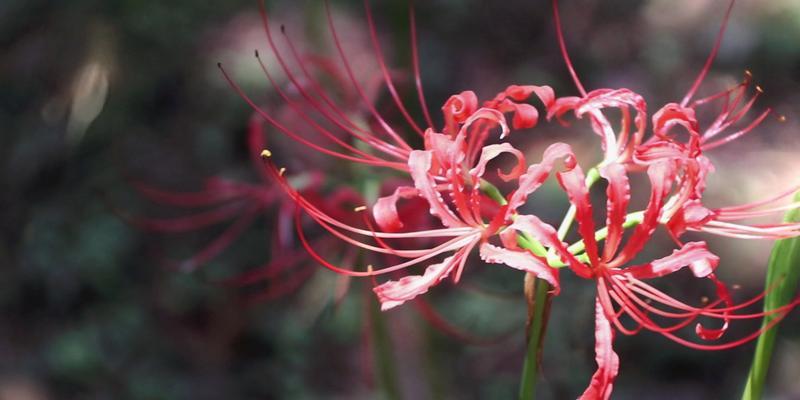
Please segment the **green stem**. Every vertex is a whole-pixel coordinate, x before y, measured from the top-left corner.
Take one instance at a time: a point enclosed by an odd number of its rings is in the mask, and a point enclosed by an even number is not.
[[[380,309],[379,303],[373,297],[368,297],[370,311],[371,328],[373,341],[374,357],[374,361],[378,375],[379,384],[387,399],[395,400],[399,400],[403,398],[396,376],[395,363],[391,339],[384,316]]]
[[[543,347],[542,345],[544,338],[550,302],[550,286],[544,279],[533,278],[535,282],[533,284],[534,288],[532,309],[528,312],[531,318],[528,339],[526,356],[524,360],[519,396],[520,400],[532,399],[535,398],[535,391]]]
[[[546,326],[549,314],[550,294],[550,285],[545,281],[529,275],[534,281],[533,303],[529,313],[530,329],[528,337],[526,356],[524,362],[519,394],[519,400],[534,399],[537,380]],[[546,250],[540,243],[529,236],[524,234],[519,236],[518,242],[520,246],[527,249],[540,256],[546,256],[549,264],[560,263],[559,258],[556,254],[554,249]],[[557,231],[559,240],[564,240],[576,216],[576,208],[571,205]],[[588,171],[585,182],[588,189],[600,179],[598,168],[593,168]]]

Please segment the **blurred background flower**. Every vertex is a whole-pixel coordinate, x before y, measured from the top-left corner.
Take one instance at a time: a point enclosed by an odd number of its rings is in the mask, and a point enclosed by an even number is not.
[[[255,183],[259,179],[249,162],[246,132],[250,109],[224,82],[215,65],[222,60],[246,89],[265,99],[276,97],[252,55],[255,48],[268,55],[255,1],[192,2],[6,0],[0,4],[0,253],[0,398],[60,399],[99,398],[166,399],[197,398],[374,398],[384,392],[365,325],[370,321],[369,281],[357,282],[339,305],[335,304],[336,278],[321,270],[295,294],[267,303],[244,307],[241,290],[216,284],[218,280],[264,261],[272,221],[257,222],[221,255],[193,273],[178,272],[164,265],[153,253],[190,254],[211,235],[200,231],[175,243],[123,223],[108,204],[136,211],[150,211],[125,180],[128,175],[174,191],[196,191],[211,174]],[[524,344],[521,273],[474,263],[458,288],[443,287],[430,295],[432,306],[458,327],[482,338],[517,332],[482,346],[456,342],[429,325],[410,306],[383,314],[398,390],[404,398],[511,398],[516,391]],[[719,169],[710,179],[706,203],[711,206],[745,203],[797,182],[800,87],[800,4],[792,0],[738,1],[720,55],[699,95],[714,93],[740,80],[746,67],[765,92],[759,104],[787,117],[785,124],[770,118],[754,133],[709,154]],[[683,96],[710,49],[727,2],[716,0],[578,0],[562,4],[562,18],[573,59],[586,87],[628,87],[646,97],[651,109]],[[559,95],[575,94],[559,54],[548,2],[513,1],[499,2],[439,0],[417,4],[421,67],[429,106],[434,110],[452,94],[469,88],[485,99],[512,83],[552,85]],[[718,353],[696,352],[671,343],[653,333],[619,340],[614,350],[639,368],[626,368],[617,381],[615,399],[730,398],[741,392],[753,345]],[[582,390],[593,368],[593,286],[565,276],[562,294],[554,303],[546,342],[541,398],[569,398]],[[708,246],[723,257],[719,277],[741,285],[737,297],[759,292],[770,246],[767,242],[711,239]],[[333,56],[321,1],[267,1],[272,17],[305,49]],[[769,388],[773,398],[798,398],[800,320],[796,313],[783,322]],[[395,0],[373,4],[385,55],[398,74],[409,68],[407,1]],[[510,140],[537,160],[547,142],[565,140],[585,159],[595,153],[596,137],[578,123],[569,129],[543,124],[529,134],[519,133]],[[353,64],[375,71],[360,1],[336,1],[335,18]],[[527,207],[543,219],[556,220],[566,209],[564,197],[550,181]],[[669,283],[671,294],[699,298],[709,291],[686,275]],[[282,155],[290,172],[320,160],[290,159],[291,146]]]

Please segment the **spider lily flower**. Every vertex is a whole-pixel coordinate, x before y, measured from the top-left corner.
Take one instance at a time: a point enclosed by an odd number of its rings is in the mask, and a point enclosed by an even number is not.
[[[325,261],[305,239],[298,221],[301,240],[311,254],[330,269],[347,275],[372,276],[394,272],[450,253],[441,263],[431,265],[422,276],[408,276],[398,281],[390,281],[374,288],[385,310],[415,297],[448,276],[458,281],[470,251],[480,244],[485,259],[494,262],[507,259],[509,265],[544,277],[557,287],[557,277],[544,260],[536,259],[526,251],[513,250],[514,259],[501,248],[488,244],[488,239],[498,231],[547,176],[557,160],[566,156],[561,143],[547,151],[542,163],[526,173],[523,154],[507,143],[485,145],[491,132],[499,130],[501,140],[511,132],[505,118],[506,113],[512,114],[512,125],[515,129],[532,128],[538,123],[538,110],[525,102],[534,95],[548,107],[555,99],[552,89],[546,86],[511,86],[480,106],[474,92],[466,91],[451,97],[443,106],[444,125],[439,132],[434,128],[426,108],[419,72],[413,13],[411,9],[412,55],[417,92],[427,125],[424,130],[411,117],[397,93],[392,76],[385,64],[368,1],[364,1],[367,21],[383,82],[408,127],[423,137],[424,149],[415,149],[400,135],[401,129],[389,123],[375,108],[357,79],[341,45],[330,7],[326,1],[326,14],[329,30],[342,65],[352,87],[369,113],[374,129],[363,128],[337,106],[314,79],[309,76],[288,35],[280,28],[300,72],[292,70],[275,43],[268,16],[262,4],[261,15],[270,49],[294,88],[307,102],[314,114],[292,107],[307,124],[306,131],[294,130],[254,103],[221,67],[223,74],[230,84],[255,111],[278,131],[311,149],[345,160],[370,166],[381,166],[407,173],[414,186],[399,186],[392,195],[377,200],[372,213],[381,232],[371,228],[358,228],[337,219],[320,209],[290,186],[274,165],[268,163],[273,174],[302,210],[337,237],[364,249],[408,259],[404,262],[381,269],[363,272],[336,266]],[[517,179],[526,185],[513,195],[509,206],[485,218],[484,209],[498,207],[481,192],[482,180],[488,163],[503,153],[516,157],[516,166],[508,173],[499,172],[500,178],[507,181]],[[442,228],[397,233],[404,226],[398,217],[397,201],[410,198],[421,198],[427,202],[430,212],[441,223]],[[446,242],[429,249],[399,250],[387,245],[386,240],[410,238],[450,238]],[[344,140],[316,123],[316,118],[324,119],[346,135]],[[350,234],[365,236],[377,243],[371,244],[351,238]],[[262,63],[264,73],[277,89],[269,69]],[[327,143],[313,140],[308,133],[327,138]]]
[[[776,196],[746,204],[709,210],[701,203],[707,177],[714,171],[714,165],[703,153],[731,142],[751,132],[763,122],[772,111],[768,108],[748,122],[742,123],[763,91],[759,86],[755,86],[755,94],[748,98],[748,92],[753,84],[752,74],[747,70],[742,82],[730,88],[697,100],[692,100],[708,73],[720,47],[734,3],[730,2],[726,11],[714,45],[704,65],[687,93],[680,102],[666,104],[652,115],[652,135],[645,139],[648,115],[646,101],[639,95],[627,89],[600,89],[587,92],[575,72],[566,49],[556,1],[554,0],[554,17],[563,58],[581,96],[557,98],[549,105],[547,117],[560,119],[571,110],[577,118],[588,116],[592,130],[600,137],[604,155],[603,164],[618,163],[625,165],[628,170],[645,170],[653,163],[669,160],[677,164],[675,180],[680,189],[666,204],[660,218],[676,241],[687,230],[701,231],[739,238],[755,238],[778,239],[800,235],[800,224],[787,223],[748,225],[732,222],[738,220],[769,215],[800,207],[798,203],[779,205],[774,204],[800,189],[800,184]],[[696,117],[702,106],[718,105],[719,112],[710,124],[702,127]],[[614,108],[621,113],[620,132],[614,132],[613,126],[602,111]],[[680,128],[688,139],[684,142],[680,141],[676,132]]]
[[[533,216],[515,215],[515,211],[547,178],[558,160],[564,160],[567,169],[575,165],[574,157],[568,146],[562,143],[551,145],[545,152],[541,163],[532,165],[523,174],[524,162],[522,153],[507,144],[485,146],[473,168],[465,169],[462,161],[467,157],[466,132],[479,121],[497,124],[504,131],[508,129],[503,116],[492,112],[483,113],[479,110],[463,123],[455,139],[450,140],[443,134],[436,138],[437,145],[430,150],[413,150],[409,156],[409,168],[414,187],[399,187],[392,195],[379,199],[373,208],[373,214],[379,227],[392,229],[376,229],[365,215],[365,228],[356,227],[334,218],[320,209],[290,186],[271,161],[267,162],[268,169],[301,209],[330,233],[348,243],[374,253],[391,255],[407,260],[380,268],[369,267],[366,271],[335,265],[324,259],[306,239],[297,214],[296,224],[301,241],[312,256],[329,269],[344,275],[366,277],[387,274],[425,263],[436,257],[445,257],[441,262],[428,265],[422,275],[410,275],[378,285],[373,289],[385,310],[393,308],[425,292],[449,276],[457,283],[473,249],[478,246],[481,258],[490,263],[499,263],[531,273],[549,282],[558,291],[558,271],[550,267],[544,254],[537,255],[520,248],[507,237],[510,230],[524,233],[544,244],[566,250],[566,245],[556,239],[556,230]],[[486,170],[486,163],[504,152],[517,157],[517,163],[510,173],[500,175],[519,181],[519,189],[508,196],[507,203],[485,218],[483,211],[485,202],[495,203],[480,191],[478,183],[467,187],[465,182],[480,182]],[[426,201],[430,212],[441,224],[442,228],[396,232],[402,226],[396,206],[400,198],[421,197]],[[445,240],[441,244],[421,249],[398,249],[387,243],[393,239],[439,238]],[[565,251],[562,261],[581,271],[585,269]],[[502,247],[489,243],[491,238],[501,232]],[[437,176],[449,179],[437,183]]]
[[[653,134],[645,140],[648,114],[646,102],[642,96],[628,89],[599,89],[587,92],[574,69],[567,51],[559,17],[557,0],[553,0],[553,8],[558,38],[563,58],[580,96],[557,98],[548,109],[548,118],[556,117],[560,120],[565,113],[572,111],[578,119],[588,114],[592,129],[601,139],[601,144],[604,151],[604,163],[616,162],[626,164],[630,168],[640,167],[649,158],[666,155],[663,151],[665,147],[693,157],[737,139],[754,130],[770,113],[770,109],[765,110],[745,126],[733,132],[725,133],[744,119],[763,90],[756,85],[756,93],[748,99],[747,93],[752,84],[752,73],[746,71],[744,80],[736,86],[698,100],[691,101],[708,73],[720,47],[734,3],[729,3],[715,43],[703,67],[689,90],[680,103],[668,103],[654,113],[652,118]],[[721,103],[720,111],[709,126],[701,128],[695,116],[701,107]],[[607,108],[621,111],[620,132],[615,132],[611,123],[603,112]],[[688,143],[679,143],[670,132],[674,127],[682,127],[689,133],[690,139]],[[632,119],[631,110],[636,112]],[[637,159],[637,154],[645,160]]]
[[[656,228],[669,194],[673,189],[673,178],[676,168],[675,163],[663,161],[648,166],[647,171],[651,186],[650,200],[645,211],[636,214],[640,221],[626,243],[622,242],[630,193],[627,171],[623,165],[616,163],[607,164],[600,169],[601,176],[608,181],[607,191],[605,243],[601,251],[596,234],[588,188],[580,165],[557,174],[559,183],[567,193],[571,204],[575,206],[579,232],[586,257],[575,257],[556,249],[561,258],[586,259],[589,272],[588,278],[595,280],[597,287],[595,306],[595,346],[598,368],[581,399],[609,399],[619,367],[619,359],[611,344],[617,332],[627,335],[636,334],[642,330],[652,331],[687,347],[703,350],[720,350],[735,347],[758,337],[762,332],[778,322],[797,304],[798,299],[786,306],[766,312],[754,313],[741,313],[743,309],[756,303],[764,294],[735,305],[728,289],[714,274],[720,260],[702,241],[682,243],[670,255],[639,265],[627,265],[642,250]],[[717,299],[709,303],[697,306],[678,300],[651,285],[646,281],[667,276],[685,268],[689,268],[695,277],[710,279],[716,289]],[[710,328],[700,322],[695,323],[695,335],[706,342],[722,339],[731,321],[741,319],[760,319],[766,315],[774,316],[769,325],[741,338],[722,343],[698,343],[679,336],[679,331],[701,318],[715,320],[720,323],[720,328]],[[625,325],[624,317],[636,324],[631,327]]]

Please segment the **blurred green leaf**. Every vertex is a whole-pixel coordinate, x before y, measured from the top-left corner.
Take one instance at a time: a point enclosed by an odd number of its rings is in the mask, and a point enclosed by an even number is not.
[[[791,238],[777,241],[770,256],[765,286],[767,291],[764,301],[764,310],[767,311],[779,308],[789,303],[794,297],[800,277],[800,238]],[[761,399],[768,370],[774,347],[778,329],[777,325],[764,332],[758,339],[754,359],[750,371],[747,383],[742,397],[744,400]],[[800,222],[800,209],[795,209],[787,212],[785,222]],[[767,326],[774,318],[780,318],[782,312],[764,317],[762,326]],[[800,201],[800,192],[795,196],[794,201]]]

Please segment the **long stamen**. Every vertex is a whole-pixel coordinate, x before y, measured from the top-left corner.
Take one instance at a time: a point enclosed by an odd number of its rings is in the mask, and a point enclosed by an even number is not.
[[[416,21],[414,9],[414,4],[413,0],[409,0],[409,15],[411,39],[412,61],[414,74],[415,84],[421,109],[429,128],[433,129],[434,126],[431,118],[425,98],[422,83],[419,64],[419,59],[417,39]]]
[[[727,9],[716,39],[715,43],[704,65],[692,86],[683,99],[680,104],[684,108],[694,95],[709,71],[712,64],[719,50],[729,19],[732,10],[735,2],[735,0],[731,0]]]
[[[279,86],[263,62],[257,51],[256,50],[255,56],[262,70],[275,90],[293,111],[307,123],[316,130],[337,144],[365,158],[377,161],[380,159],[371,154],[362,151],[343,141],[326,129],[318,124],[312,119],[293,101],[289,97]]]
[[[407,165],[402,163],[389,162],[385,161],[378,161],[360,158],[337,152],[320,146],[306,139],[287,128],[258,106],[254,102],[228,74],[220,62],[218,66],[227,82],[248,105],[257,113],[276,128],[291,138],[307,146],[325,154],[351,161],[360,163],[397,169],[403,171],[407,171]]]
[[[292,53],[302,72],[323,101],[352,128],[345,127],[339,119],[332,116],[304,89],[304,85],[300,84],[288,66],[274,42],[265,5],[263,1],[259,2],[262,22],[269,46],[276,59],[289,80],[303,97],[316,109],[330,121],[357,138],[390,155],[403,159],[407,154],[407,150],[397,148],[373,137],[371,133],[365,131],[352,122],[338,106],[329,98],[316,79],[313,78],[300,58],[293,43],[285,33],[285,29],[281,29]]]
[[[373,116],[390,137],[402,148],[411,151],[412,149],[394,130],[384,119],[366,95],[363,89],[356,79],[350,64],[343,50],[341,42],[334,24],[329,0],[325,0],[325,9],[328,22],[329,30],[331,34],[340,59],[351,82],[364,103]]]
[[[399,148],[391,144],[379,139],[371,132],[366,130],[351,120],[349,116],[330,98],[317,79],[312,76],[301,57],[295,45],[283,28],[281,31],[288,46],[295,62],[299,67],[305,79],[311,86],[314,92],[328,107],[324,107],[311,96],[307,92],[301,84],[297,89],[300,93],[312,106],[328,120],[357,139],[362,141],[389,155],[402,159],[406,159],[408,154],[408,150]],[[297,88],[296,80],[291,72],[283,68]],[[331,115],[332,112],[337,115]]]
[[[553,0],[552,4],[553,6],[553,12],[555,25],[557,33],[557,36],[562,56],[566,64],[568,70],[579,92],[582,96],[586,96],[587,93],[579,79],[573,66],[567,50],[563,33],[558,8],[558,0]]]
[[[394,85],[390,74],[387,68],[376,30],[371,9],[369,5],[369,0],[364,0],[364,6],[367,19],[369,32],[373,47],[376,54],[376,59],[382,72],[384,79],[384,83],[388,90],[394,102],[407,122],[420,136],[424,135],[421,129],[409,114],[398,93]]]

